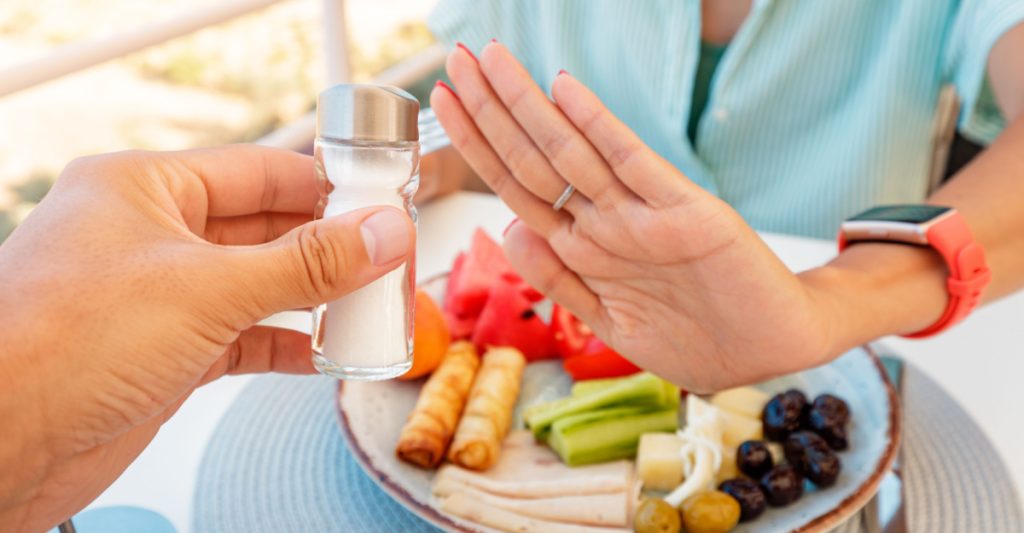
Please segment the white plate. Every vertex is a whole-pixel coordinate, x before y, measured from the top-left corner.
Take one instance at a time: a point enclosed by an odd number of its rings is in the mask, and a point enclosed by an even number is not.
[[[839,454],[844,468],[834,487],[816,491],[808,484],[804,497],[788,507],[769,510],[755,521],[743,524],[734,531],[784,531],[817,532],[830,530],[856,513],[875,493],[882,478],[891,467],[899,441],[901,421],[897,397],[878,359],[867,348],[857,348],[827,365],[763,383],[758,387],[772,394],[792,388],[800,389],[811,398],[826,391],[845,399],[851,408],[850,449]],[[407,415],[413,408],[423,382],[338,382],[339,423],[353,455],[370,477],[394,499],[425,520],[448,531],[485,531],[481,527],[442,513],[432,500],[430,488],[433,472],[419,469],[398,460],[394,452],[398,437]],[[522,407],[569,394],[570,381],[556,361],[528,364],[518,405]],[[437,282],[427,285],[436,291]],[[517,411],[516,424],[522,426]]]

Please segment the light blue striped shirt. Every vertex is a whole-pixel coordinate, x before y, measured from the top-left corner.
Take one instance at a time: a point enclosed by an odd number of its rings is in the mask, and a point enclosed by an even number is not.
[[[713,78],[705,115],[700,122],[696,148],[689,143],[686,131],[700,42],[700,0],[442,0],[428,22],[435,33],[447,42],[462,41],[475,51],[496,37],[521,58],[535,79],[546,89],[563,68],[595,90],[612,111],[634,129],[644,141],[700,185],[727,201],[756,229],[831,238],[843,218],[880,203],[920,202],[926,195],[933,150],[933,127],[941,87],[952,84],[963,102],[958,128],[966,137],[988,144],[1006,126],[986,82],[987,54],[1000,35],[1024,19],[1024,0],[755,0],[754,7],[726,51]]]

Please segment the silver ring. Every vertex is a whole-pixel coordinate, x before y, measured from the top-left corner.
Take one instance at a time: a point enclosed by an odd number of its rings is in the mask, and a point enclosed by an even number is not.
[[[562,209],[571,197],[575,191],[575,187],[570,183],[564,190],[558,198],[553,204],[553,210],[558,211]]]

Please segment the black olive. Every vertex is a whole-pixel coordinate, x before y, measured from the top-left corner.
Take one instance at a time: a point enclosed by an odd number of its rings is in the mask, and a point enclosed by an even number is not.
[[[787,438],[784,448],[787,461],[801,474],[819,487],[825,488],[834,484],[841,470],[841,462],[837,456],[822,437],[810,431],[801,431],[792,434]]]
[[[803,493],[803,478],[792,465],[782,464],[776,466],[761,478],[760,485],[766,496],[768,504],[777,507],[785,506],[799,499]]]
[[[741,511],[740,518],[740,522],[754,520],[763,513],[766,508],[767,504],[766,496],[757,482],[747,478],[738,478],[725,481],[719,485],[719,490],[727,494],[732,497],[739,503]]]
[[[776,395],[765,405],[762,413],[763,431],[766,438],[775,441],[782,441],[791,433],[799,429],[804,423],[806,419],[808,403],[804,394],[797,390],[793,389]]]
[[[753,478],[759,478],[773,468],[773,458],[766,444],[762,441],[749,440],[742,443],[737,449],[736,463],[741,472]]]
[[[809,414],[807,427],[823,438],[833,450],[846,450],[849,446],[847,435],[847,431],[845,423],[839,421],[836,414],[825,412],[812,408]]]
[[[814,401],[810,408],[817,410],[830,417],[835,417],[843,424],[848,423],[850,416],[850,410],[847,403],[843,400],[831,394],[820,394]]]

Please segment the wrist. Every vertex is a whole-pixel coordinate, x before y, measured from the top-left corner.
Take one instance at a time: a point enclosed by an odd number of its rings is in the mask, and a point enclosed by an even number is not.
[[[854,347],[887,335],[912,333],[924,329],[939,319],[945,308],[948,297],[945,285],[946,268],[938,254],[928,248],[892,243],[859,243],[848,248],[826,265],[799,274],[800,278],[818,303],[830,327],[830,356],[834,357]]]

